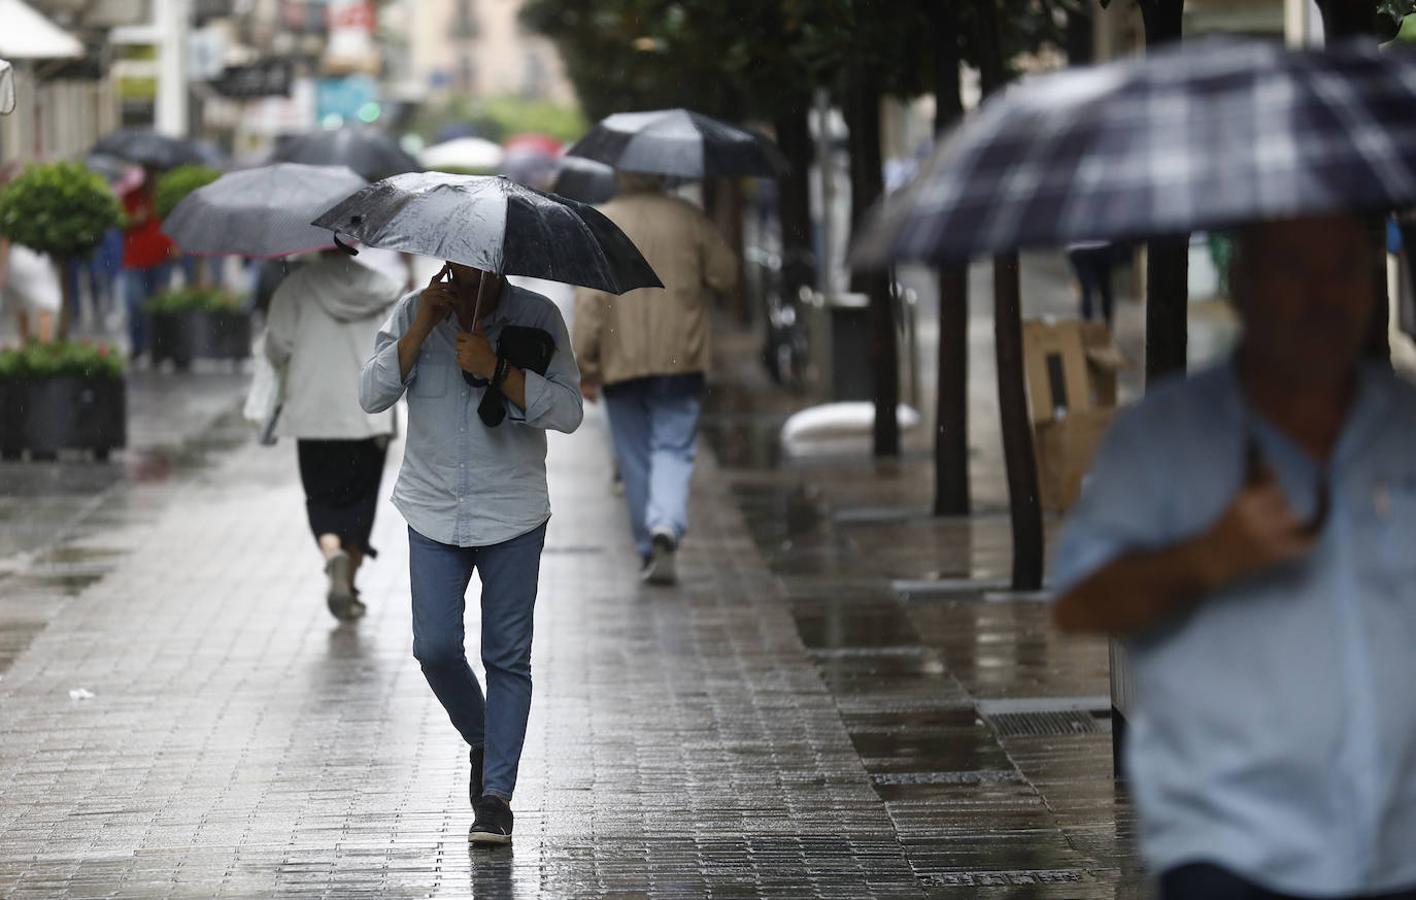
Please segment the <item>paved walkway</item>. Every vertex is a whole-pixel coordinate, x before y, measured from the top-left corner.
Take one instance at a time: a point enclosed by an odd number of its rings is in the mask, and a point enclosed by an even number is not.
[[[517,842],[509,852],[468,851],[465,753],[410,657],[405,545],[397,513],[383,509],[374,540],[384,552],[362,583],[372,612],[358,627],[336,627],[323,607],[320,568],[304,524],[292,447],[242,447],[151,494],[129,493],[46,562],[102,561],[70,597],[34,614],[43,621],[0,681],[0,896],[393,896],[918,897],[922,888],[785,603],[709,462],[701,474],[692,543],[681,566],[687,587],[672,592],[640,588],[609,481],[602,421],[594,416],[577,436],[552,440],[552,492],[558,513],[550,526],[537,619],[535,704],[516,802]],[[22,592],[40,590],[42,571],[5,582],[0,622],[8,622]]]

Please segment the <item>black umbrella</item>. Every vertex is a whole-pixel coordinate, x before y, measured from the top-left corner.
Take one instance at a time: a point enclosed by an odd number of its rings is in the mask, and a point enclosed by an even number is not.
[[[289,162],[327,166],[346,166],[370,181],[404,173],[423,171],[417,160],[403,150],[393,138],[378,129],[362,127],[351,127],[315,132],[290,137],[281,141],[272,155],[271,162]]]
[[[316,218],[312,224],[352,236],[371,246],[423,255],[498,273],[530,276],[619,294],[632,289],[664,286],[627,236],[611,221],[592,207],[521,186],[502,176],[463,176],[433,172],[402,174],[368,186]]]
[[[555,194],[585,203],[598,204],[608,201],[618,190],[613,168],[603,163],[583,157],[565,156],[560,159],[553,189]]]
[[[163,223],[162,229],[186,252],[204,254],[235,254],[257,257],[275,257],[332,247],[330,232],[309,224],[312,218],[364,186],[367,181],[346,167],[280,163],[227,174],[187,195]]]
[[[657,111],[615,114],[604,119],[568,151],[566,155],[589,158],[622,170],[695,179],[718,176],[749,176],[774,177],[785,167],[778,152],[770,143],[748,132],[712,118],[682,108]]]
[[[1353,44],[1320,51],[1292,51],[1274,43],[1217,40],[1186,43],[1130,60],[1037,78],[989,101],[942,143],[917,180],[889,201],[855,250],[856,261],[876,265],[897,259],[959,260],[1025,246],[1163,235],[1315,213],[1391,209],[1416,203],[1416,54]]]
[[[102,138],[93,146],[91,153],[117,157],[137,164],[156,169],[167,169],[186,164],[210,164],[210,149],[202,146],[196,140],[168,136],[146,128],[125,127],[110,133]]]

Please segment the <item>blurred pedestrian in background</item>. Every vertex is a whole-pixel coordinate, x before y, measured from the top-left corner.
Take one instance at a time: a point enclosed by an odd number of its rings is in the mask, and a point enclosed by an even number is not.
[[[156,171],[149,168],[145,170],[142,182],[122,196],[122,201],[128,220],[123,258],[124,274],[124,289],[130,357],[136,360],[147,352],[146,304],[149,299],[167,288],[170,279],[175,248],[172,242],[161,230],[161,222],[156,213],[155,198]]]
[[[47,342],[52,339],[54,318],[60,309],[62,301],[62,291],[58,273],[50,257],[0,236],[0,310],[16,316],[18,335],[22,343],[32,340]],[[15,160],[0,167],[0,186],[5,185],[23,170],[23,165]]]
[[[1118,420],[1102,446],[1081,498],[1065,528],[1056,559],[1057,623],[1064,628],[1126,637],[1136,700],[1128,719],[1127,768],[1141,820],[1140,848],[1159,879],[1162,900],[1311,897],[1416,897],[1416,708],[1409,695],[1416,678],[1416,558],[1409,547],[1416,515],[1416,392],[1383,361],[1363,362],[1374,311],[1370,236],[1360,218],[1325,217],[1249,226],[1237,231],[1230,284],[1246,328],[1236,357],[1210,370],[1154,388]]]
[[[592,402],[605,397],[633,538],[643,563],[642,578],[656,585],[676,582],[675,555],[687,528],[689,487],[695,458],[699,417],[711,355],[708,290],[727,292],[737,284],[737,261],[711,221],[694,204],[666,193],[659,176],[620,173],[620,193],[600,208],[630,238],[663,281],[665,289],[639,289],[617,296],[582,288],[577,292],[574,341],[584,397]]]
[[[1114,301],[1112,285],[1112,267],[1115,254],[1112,245],[1104,241],[1086,241],[1069,244],[1066,248],[1067,255],[1079,284],[1081,295],[1080,317],[1088,322],[1097,315],[1111,328],[1114,318]]]
[[[364,412],[358,400],[358,377],[380,325],[399,296],[398,285],[340,251],[324,251],[317,260],[295,268],[273,293],[265,338],[265,353],[277,370],[284,370],[282,405],[275,434],[295,438],[310,527],[324,558],[328,579],[327,602],[330,612],[343,622],[358,619],[367,612],[354,581],[364,558],[377,555],[369,543],[388,446],[395,429],[394,411]]]
[[[548,429],[572,433],[583,420],[578,372],[563,319],[550,299],[507,283],[505,277],[449,262],[422,291],[405,296],[378,334],[374,354],[362,371],[360,398],[365,411],[381,413],[407,394],[410,421],[404,461],[393,499],[409,524],[414,653],[432,689],[470,749],[469,797],[477,816],[468,838],[474,843],[510,843],[514,824],[510,806],[526,732],[532,693],[530,659],[540,562],[550,511],[545,465]],[[511,364],[493,345],[511,327],[544,331],[555,346],[544,375]],[[464,646],[465,594],[474,569],[481,579],[481,654],[488,684],[485,697],[468,663]],[[477,408],[492,386],[503,394],[508,419],[495,427],[483,422]]]

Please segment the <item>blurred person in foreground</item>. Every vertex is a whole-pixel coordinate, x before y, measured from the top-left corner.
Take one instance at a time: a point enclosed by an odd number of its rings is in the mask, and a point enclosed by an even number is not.
[[[340,621],[354,621],[367,613],[354,581],[364,558],[378,555],[369,544],[389,442],[395,430],[393,410],[368,413],[359,406],[358,378],[380,326],[400,294],[397,284],[340,251],[324,251],[316,260],[294,269],[272,294],[264,350],[277,371],[283,371],[283,402],[275,434],[296,439],[299,465],[310,527],[326,563],[328,609]]]
[[[7,311],[15,316],[17,331],[21,344],[35,340],[46,343],[52,339],[54,319],[62,304],[62,291],[57,270],[48,256],[0,236],[0,311]],[[23,171],[23,165],[16,160],[0,166],[0,187],[6,184]]]
[[[121,197],[127,220],[122,261],[124,269],[123,281],[130,357],[135,360],[147,353],[146,305],[148,300],[167,288],[171,277],[173,258],[176,252],[174,244],[161,230],[161,221],[156,212],[155,189],[157,174],[155,170],[145,168],[143,180]]]
[[[1363,358],[1374,310],[1370,239],[1360,220],[1332,217],[1253,225],[1239,230],[1230,283],[1246,329],[1234,359],[1191,377],[1162,384],[1120,417],[1105,440],[1057,551],[1055,620],[1062,629],[1123,636],[1130,652],[1136,700],[1129,721],[1126,764],[1140,817],[1140,847],[1165,900],[1310,897],[1416,897],[1416,625],[1416,554],[1409,549],[1416,518],[1416,393],[1383,362]]]
[[[582,372],[582,393],[593,403],[604,393],[619,471],[623,482],[633,538],[642,562],[641,578],[652,584],[666,585],[676,583],[675,554],[687,530],[689,489],[695,459],[699,418],[711,356],[708,290],[727,292],[737,283],[737,261],[711,221],[692,203],[664,192],[662,177],[619,173],[620,192],[599,209],[629,237],[664,283],[665,289],[639,289],[617,296],[582,288],[576,292],[574,347]]]
[[[404,296],[377,335],[374,354],[362,371],[360,397],[365,411],[381,413],[407,394],[409,421],[405,458],[392,500],[408,522],[414,653],[431,688],[470,749],[469,796],[476,815],[468,840],[478,844],[509,844],[514,820],[510,808],[529,714],[532,690],[530,658],[540,562],[550,510],[546,473],[547,429],[571,434],[583,420],[579,376],[564,320],[550,299],[507,283],[505,277],[449,262],[423,290]],[[510,364],[495,348],[503,332],[512,326],[543,330],[555,344],[545,375]],[[465,594],[475,569],[481,580],[481,654],[487,681],[486,698],[468,663],[464,647]],[[485,393],[495,384],[505,397],[506,419],[494,428],[485,424],[477,411]]]

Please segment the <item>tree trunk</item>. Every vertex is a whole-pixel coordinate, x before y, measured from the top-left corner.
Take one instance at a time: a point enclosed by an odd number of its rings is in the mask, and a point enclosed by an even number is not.
[[[935,477],[933,510],[935,515],[968,515],[971,510],[969,474],[968,389],[968,332],[969,306],[967,264],[941,268],[938,280],[939,309],[935,425]],[[936,49],[935,94],[936,107],[935,130],[939,139],[963,117],[963,109],[960,79],[960,62],[956,0],[941,0],[931,6],[933,38]]]
[[[899,365],[890,271],[869,271],[853,274],[851,281],[852,290],[868,294],[870,309],[870,366],[872,374],[875,411],[873,434],[873,452],[876,457],[898,456],[900,451],[898,420],[899,386]],[[874,73],[865,66],[854,71],[849,88],[850,171],[852,188],[851,220],[853,233],[858,231],[867,213],[877,202],[883,191],[879,109],[880,92]]]
[[[1044,538],[1032,428],[1028,412],[1023,363],[1021,331],[1021,287],[1017,253],[1009,253],[994,257],[995,348],[998,378],[998,391],[1013,539],[1013,563],[1012,582],[1014,590],[1038,590],[1043,582]],[[1007,78],[995,5],[983,3],[978,16],[981,84],[985,97],[1002,88]]]
[[[1160,237],[1148,242],[1146,258],[1146,375],[1148,382],[1169,373],[1184,371],[1187,365],[1188,343],[1188,268],[1189,234]],[[1181,39],[1183,0],[1142,0],[1141,5],[1147,46],[1153,48]]]
[[[1018,254],[1010,253],[994,257],[995,342],[998,376],[998,386],[1014,545],[1012,584],[1014,591],[1036,591],[1042,588],[1044,564],[1044,537],[1032,429],[1022,375],[1024,366],[1021,321],[1021,299]]]
[[[778,145],[789,164],[789,169],[778,178],[780,236],[782,252],[782,287],[784,303],[795,305],[802,287],[814,285],[815,274],[809,182],[813,151],[808,119],[811,99],[808,94],[797,101],[787,101],[774,121]]]

